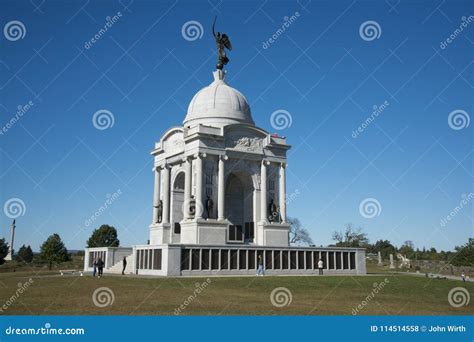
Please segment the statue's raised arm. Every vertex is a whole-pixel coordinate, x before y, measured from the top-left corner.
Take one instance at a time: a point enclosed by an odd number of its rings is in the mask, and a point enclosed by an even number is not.
[[[225,49],[232,50],[232,46],[229,38],[226,34],[218,32],[216,34],[215,29],[215,25],[217,17],[216,15],[213,25],[212,30],[212,31],[216,41],[216,45],[218,50],[218,61],[216,67],[217,69],[222,70],[224,66],[225,65],[229,62],[229,58],[226,55]]]

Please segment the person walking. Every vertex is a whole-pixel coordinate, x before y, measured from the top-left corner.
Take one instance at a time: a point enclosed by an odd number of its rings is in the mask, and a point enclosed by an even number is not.
[[[262,255],[259,255],[258,258],[258,265],[257,274],[255,275],[260,276],[258,275],[263,276],[264,276],[263,260]]]
[[[465,273],[466,272],[462,271],[461,276],[461,278],[463,282],[466,282],[466,278]]]
[[[104,263],[100,257],[97,262],[98,274],[99,279],[102,276],[103,272]]]
[[[94,259],[93,262],[93,277],[95,277],[97,272],[97,259]]]
[[[324,264],[322,260],[320,258],[318,262],[319,275],[323,275],[323,270]]]
[[[125,273],[125,270],[127,265],[127,261],[125,255],[123,258],[123,266],[122,275],[126,274]]]

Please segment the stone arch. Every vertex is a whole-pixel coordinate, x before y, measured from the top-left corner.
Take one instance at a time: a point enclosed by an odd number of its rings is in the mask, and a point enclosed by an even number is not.
[[[177,171],[171,185],[171,219],[170,221],[171,223],[173,231],[176,223],[180,223],[183,219],[184,188],[185,177],[185,173],[182,171]]]
[[[225,172],[225,178],[227,179],[231,173],[238,174],[238,173],[243,174],[247,174],[251,177],[252,185],[255,191],[260,189],[260,164],[257,162],[251,161],[235,160],[231,160],[227,162]]]
[[[255,189],[251,174],[244,171],[236,171],[234,170],[228,174],[225,183],[225,217],[229,220],[231,228],[229,231],[232,236],[236,236],[234,229],[238,229],[238,234],[242,238],[229,238],[229,241],[243,241],[244,239],[243,235],[246,227],[247,227],[254,222],[254,212],[255,200],[254,191]]]
[[[181,165],[176,165],[172,167],[170,185],[171,183],[171,191],[174,187],[174,185],[178,177],[181,177],[182,174],[183,176],[185,171],[183,166]]]

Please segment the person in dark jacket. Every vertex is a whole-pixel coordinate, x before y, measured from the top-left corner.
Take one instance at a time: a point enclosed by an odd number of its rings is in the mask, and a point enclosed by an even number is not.
[[[95,277],[97,272],[97,259],[94,259],[93,264],[93,277]]]
[[[100,257],[97,262],[98,274],[99,279],[101,277],[103,273],[104,263]]]
[[[127,261],[125,255],[123,258],[123,266],[122,275],[126,274],[125,273],[125,270],[127,265]]]

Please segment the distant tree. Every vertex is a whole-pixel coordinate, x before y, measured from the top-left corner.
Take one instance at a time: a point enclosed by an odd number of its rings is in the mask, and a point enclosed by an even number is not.
[[[43,262],[48,262],[50,271],[53,263],[60,263],[69,260],[69,256],[66,248],[59,235],[54,233],[53,235],[49,236],[47,240],[41,245],[40,252],[40,257]]]
[[[333,234],[333,239],[336,243],[335,246],[340,247],[368,247],[368,241],[367,234],[362,232],[362,228],[354,228],[353,224],[349,223],[345,225],[345,230],[340,232],[336,231]]]
[[[408,258],[413,258],[415,255],[414,245],[412,241],[408,240],[404,242],[404,243],[397,251]]]
[[[8,253],[9,249],[9,248],[8,244],[4,238],[0,239],[0,265],[1,265],[6,261],[4,260]]]
[[[99,228],[94,230],[91,236],[87,242],[87,248],[98,247],[119,247],[119,242],[118,238],[117,231],[114,227],[104,224],[99,227]]]
[[[375,253],[381,252],[382,258],[386,259],[387,257],[388,259],[390,254],[395,254],[396,250],[396,248],[391,244],[389,240],[378,240],[372,246],[371,250]]]
[[[288,218],[288,223],[290,224],[289,233],[289,241],[291,245],[312,245],[313,243],[312,239],[307,229],[303,227],[299,219],[295,218]]]
[[[451,261],[451,264],[455,266],[474,266],[474,238],[469,238],[468,242],[464,245],[455,247],[456,252],[453,257]]]
[[[30,263],[33,259],[33,252],[30,246],[28,245],[29,246],[22,245],[24,246],[21,246],[17,253],[16,258],[18,261],[22,261],[28,263]]]

